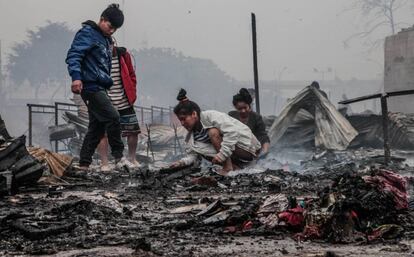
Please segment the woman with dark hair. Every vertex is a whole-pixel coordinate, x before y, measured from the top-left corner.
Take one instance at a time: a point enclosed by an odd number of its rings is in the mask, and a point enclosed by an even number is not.
[[[189,131],[185,141],[188,147],[188,155],[184,158],[172,164],[172,168],[194,164],[201,156],[215,164],[223,165],[223,169],[219,172],[224,175],[230,171],[241,168],[245,164],[250,162],[257,158],[257,154],[261,147],[259,142],[248,127],[239,121],[232,118],[226,114],[214,110],[202,111],[198,105],[187,98],[185,89],[181,89],[177,97],[180,102],[174,109],[174,112],[180,121],[183,127]]]
[[[270,140],[266,132],[266,128],[265,124],[261,115],[253,111],[251,107],[251,104],[253,100],[250,94],[246,88],[241,88],[239,93],[233,96],[233,104],[236,110],[229,112],[229,115],[247,125],[261,144],[262,148],[261,149],[261,155],[263,156],[268,153],[270,144]]]

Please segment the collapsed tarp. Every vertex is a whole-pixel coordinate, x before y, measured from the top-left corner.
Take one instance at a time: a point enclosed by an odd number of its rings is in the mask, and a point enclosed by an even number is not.
[[[281,148],[313,148],[315,145],[315,123],[314,118],[308,111],[301,109],[297,114],[292,123],[288,128],[284,134],[277,143],[277,146]]]
[[[295,118],[300,110],[305,110],[314,117],[315,131],[314,141],[316,147],[335,150],[345,150],[353,139],[359,134],[352,126],[346,118],[341,115],[330,101],[322,95],[318,89],[308,86],[298,93],[294,98],[289,101],[271,127],[269,131],[269,135],[271,139],[272,145],[277,145],[280,140],[291,125],[294,124]]]
[[[370,147],[378,149],[383,147],[383,121],[381,115],[370,113],[362,113],[358,114],[355,114],[345,117],[357,131],[359,133],[350,144],[348,148]],[[315,146],[315,122],[313,116],[308,112],[302,109],[298,113],[292,123],[277,143],[277,147],[304,148],[311,148]],[[388,125],[388,134],[390,147],[396,149],[409,150],[414,148],[414,114],[390,113],[388,115],[389,122]]]
[[[379,148],[383,147],[383,133],[382,116],[374,114],[357,114],[347,117],[350,122],[357,130],[359,134],[351,144],[354,147],[368,146],[370,147]],[[389,143],[392,148],[403,149],[414,149],[414,114],[390,113],[388,115],[389,124],[388,122],[388,131]]]
[[[11,137],[8,132],[6,128],[5,124],[1,117],[1,114],[0,116],[0,138],[1,136],[4,140],[8,140],[12,138]]]
[[[30,147],[28,150],[30,154],[40,161],[43,162],[47,163],[48,166],[51,173],[59,177],[62,177],[67,169],[69,168],[72,162],[73,158],[67,155],[63,154],[55,153],[43,148],[37,147]]]
[[[187,133],[188,133],[185,128],[181,126],[177,128],[176,132],[173,130],[175,129],[170,126],[162,125],[151,125],[150,128],[150,136],[151,142],[153,146],[164,146],[173,145],[175,140],[179,140],[183,142],[184,139]],[[145,128],[141,128],[140,141],[139,139],[140,144],[142,144],[146,145],[149,137],[148,136],[148,130]]]

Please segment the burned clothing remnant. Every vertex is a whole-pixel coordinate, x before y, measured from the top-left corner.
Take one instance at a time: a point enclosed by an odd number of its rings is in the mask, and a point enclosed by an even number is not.
[[[303,233],[297,235],[300,237],[313,239],[318,238],[324,238],[330,241],[335,242],[359,241],[368,238],[377,239],[379,237],[375,231],[383,225],[394,224],[398,223],[398,215],[407,210],[408,206],[407,181],[401,176],[391,171],[385,170],[373,170],[372,174],[362,177],[360,175],[349,173],[337,178],[331,187],[321,192],[319,199],[308,204]],[[395,237],[402,236],[399,232]]]
[[[289,100],[287,104],[274,122],[269,131],[270,138],[273,146],[277,146],[282,140],[285,135],[293,134],[288,129],[298,123],[301,124],[308,122],[314,123],[314,127],[311,127],[309,131],[303,131],[300,133],[313,134],[314,147],[336,150],[345,150],[358,133],[344,116],[338,112],[333,104],[315,87],[308,86],[298,93],[293,99]],[[303,137],[296,135],[290,137],[294,137],[298,140],[303,140]],[[295,144],[296,140],[289,142]],[[297,118],[299,113],[302,114]]]

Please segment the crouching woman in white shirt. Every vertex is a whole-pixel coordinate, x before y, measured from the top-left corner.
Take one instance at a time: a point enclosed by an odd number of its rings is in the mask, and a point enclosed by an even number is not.
[[[223,167],[220,173],[226,175],[229,171],[239,169],[250,162],[254,161],[257,157],[257,155],[261,148],[261,145],[248,126],[224,113],[212,110],[202,111],[196,103],[188,99],[185,90],[181,89],[177,97],[179,104],[174,108],[174,112],[180,121],[182,126],[188,131],[185,141],[187,149],[187,156],[171,165],[172,168],[175,168],[192,164],[202,157]]]

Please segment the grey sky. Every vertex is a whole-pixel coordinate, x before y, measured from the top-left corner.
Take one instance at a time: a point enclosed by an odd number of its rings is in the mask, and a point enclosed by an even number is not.
[[[334,72],[325,75],[326,80],[333,78],[334,74],[343,79],[355,78],[366,79],[377,78],[382,69],[382,49],[377,49],[368,57],[362,40],[354,40],[346,50],[343,46],[343,41],[360,28],[363,21],[356,11],[343,12],[352,0],[126,0],[122,1],[92,0],[73,0],[69,1],[53,0],[0,0],[0,38],[3,43],[3,54],[7,54],[12,43],[25,39],[26,31],[45,24],[46,20],[67,22],[71,28],[78,29],[82,21],[89,19],[97,20],[102,10],[111,2],[124,3],[124,11],[126,16],[125,25],[116,35],[119,43],[130,48],[153,47],[171,47],[181,51],[186,55],[211,59],[230,75],[237,79],[247,80],[252,78],[250,16],[250,12],[255,12],[257,17],[260,78],[268,80],[275,79],[283,68],[287,67],[281,79],[302,80],[320,79],[322,75],[314,73],[313,68],[324,70],[331,66]],[[397,14],[404,22],[411,23],[413,10],[406,8]]]

